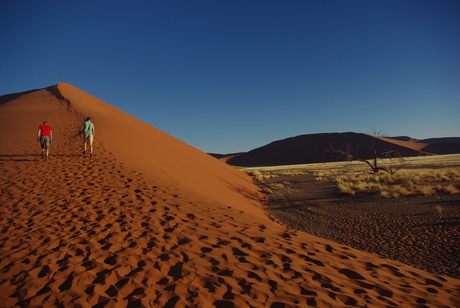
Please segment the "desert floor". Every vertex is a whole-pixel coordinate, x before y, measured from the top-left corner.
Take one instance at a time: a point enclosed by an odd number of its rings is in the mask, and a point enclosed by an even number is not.
[[[317,181],[313,171],[327,169],[328,163],[286,167],[292,174],[296,171],[306,171],[307,175],[281,175],[259,183],[262,188],[274,183],[285,183],[282,189],[273,189],[273,193],[269,195],[269,207],[271,214],[287,226],[323,238],[364,251],[372,252],[436,274],[446,275],[460,279],[460,193],[447,194],[404,196],[386,199],[374,193],[358,192],[354,197],[341,193],[334,182]],[[427,168],[459,168],[458,163],[460,155],[449,155],[444,157],[412,159],[412,164],[408,165],[408,169]],[[283,170],[283,167],[269,167],[267,168],[250,168],[269,172]],[[347,169],[349,163],[331,163],[331,168]],[[443,185],[451,184],[459,188],[460,184],[458,181],[450,183],[442,182]],[[436,205],[442,207],[442,213],[435,211]],[[356,166],[362,163],[352,163]]]

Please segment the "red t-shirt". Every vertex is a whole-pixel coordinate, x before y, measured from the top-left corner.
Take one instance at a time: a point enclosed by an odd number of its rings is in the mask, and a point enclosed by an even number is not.
[[[39,126],[39,130],[41,130],[41,136],[49,136],[49,132],[53,129],[48,125],[44,124]]]

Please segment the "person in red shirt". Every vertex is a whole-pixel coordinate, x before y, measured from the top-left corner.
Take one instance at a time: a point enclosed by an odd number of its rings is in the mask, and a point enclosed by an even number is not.
[[[47,121],[44,121],[42,125],[39,126],[38,131],[37,139],[40,143],[41,149],[41,157],[45,159],[46,161],[48,158],[50,145],[52,141],[52,129],[48,124],[47,126]]]

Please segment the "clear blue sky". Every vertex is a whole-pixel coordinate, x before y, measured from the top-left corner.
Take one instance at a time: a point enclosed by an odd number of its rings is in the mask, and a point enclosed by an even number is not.
[[[274,1],[267,0],[159,1],[97,1],[46,1],[12,0],[0,2],[0,95],[46,87],[64,81],[206,152],[227,153],[250,150],[276,140],[303,134],[334,132],[372,133],[374,129],[390,136],[406,135],[417,138],[460,136],[460,0],[406,1],[402,0]]]

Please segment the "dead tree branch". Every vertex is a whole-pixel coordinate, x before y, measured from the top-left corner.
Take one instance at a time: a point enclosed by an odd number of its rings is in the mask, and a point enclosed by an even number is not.
[[[367,164],[371,169],[373,174],[377,174],[381,171],[386,172],[392,175],[401,169],[406,163],[405,159],[398,151],[390,149],[380,150],[378,146],[381,140],[377,135],[373,137],[372,135],[373,139],[370,145],[370,150],[372,154],[372,158],[365,158],[361,157],[358,153],[358,149],[354,150],[352,146],[348,145],[343,149],[335,149],[331,144],[331,151],[340,155],[352,161],[359,161]]]

